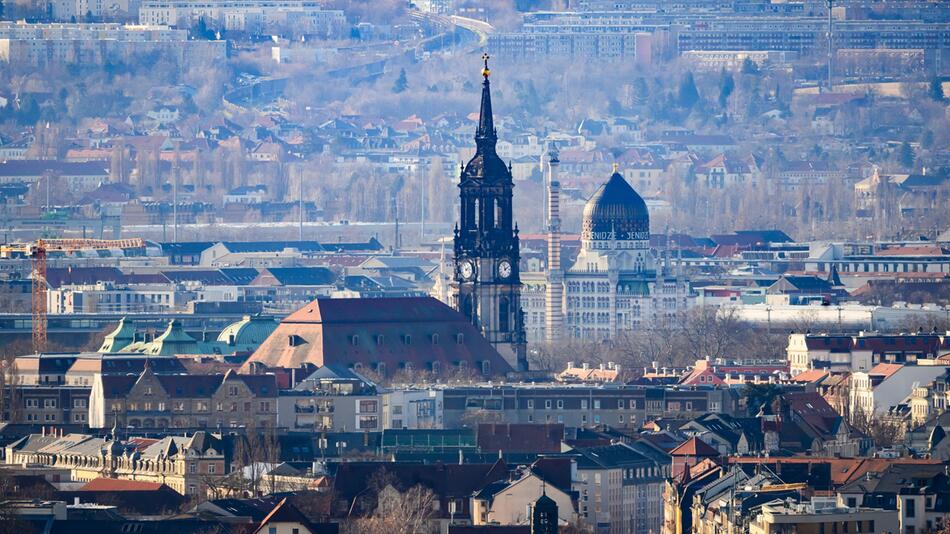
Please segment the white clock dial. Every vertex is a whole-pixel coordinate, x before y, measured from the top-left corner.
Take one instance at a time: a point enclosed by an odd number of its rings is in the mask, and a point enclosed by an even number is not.
[[[474,272],[473,264],[469,261],[464,261],[460,266],[460,273],[463,279],[471,279]]]
[[[499,263],[498,269],[498,273],[501,278],[506,279],[511,276],[512,268],[511,264],[507,261],[503,261]]]

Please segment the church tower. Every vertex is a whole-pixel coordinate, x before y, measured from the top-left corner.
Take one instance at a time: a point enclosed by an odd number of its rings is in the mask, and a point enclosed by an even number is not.
[[[454,240],[455,256],[456,308],[473,322],[483,333],[488,341],[519,371],[527,371],[526,340],[520,297],[521,285],[519,270],[519,242],[517,225],[513,225],[512,201],[514,184],[511,171],[496,153],[497,132],[494,127],[491,104],[488,59],[485,54],[480,115],[475,137],[476,153],[462,170],[460,178],[460,219],[455,230]]]

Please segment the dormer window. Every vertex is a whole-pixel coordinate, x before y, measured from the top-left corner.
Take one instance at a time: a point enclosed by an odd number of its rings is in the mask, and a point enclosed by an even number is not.
[[[433,333],[435,334],[432,334],[431,339],[433,345],[437,345],[439,341],[439,336],[437,333]]]
[[[357,335],[353,335],[350,337],[351,345],[354,346],[358,346],[359,342],[359,336]]]
[[[460,333],[459,332],[456,336],[456,341],[457,345],[462,345],[464,341],[464,334]]]
[[[411,343],[411,336],[407,334],[403,336],[403,341],[405,345],[410,345]]]

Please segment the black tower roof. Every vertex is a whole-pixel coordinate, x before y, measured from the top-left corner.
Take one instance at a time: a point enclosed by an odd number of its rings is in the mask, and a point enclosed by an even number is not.
[[[479,121],[475,136],[476,146],[476,153],[464,168],[462,178],[463,182],[470,179],[488,182],[512,182],[511,172],[496,152],[497,133],[494,125],[490,89],[488,58],[487,53],[484,57],[483,82]]]
[[[582,239],[589,240],[604,240],[613,232],[616,239],[649,239],[649,214],[644,200],[616,170],[608,180],[594,193],[585,206],[583,214]]]

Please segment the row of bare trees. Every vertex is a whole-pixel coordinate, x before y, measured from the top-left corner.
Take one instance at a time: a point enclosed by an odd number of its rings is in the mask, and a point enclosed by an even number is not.
[[[554,346],[540,345],[530,356],[532,368],[540,370],[562,371],[569,361],[594,365],[610,362],[621,364],[622,368],[631,369],[648,366],[655,362],[662,366],[684,366],[706,357],[711,359],[722,358],[751,359],[784,358],[787,341],[786,334],[762,332],[738,317],[734,309],[708,306],[698,306],[675,318],[658,320],[635,329],[619,332],[615,338],[602,342],[568,339]]]

